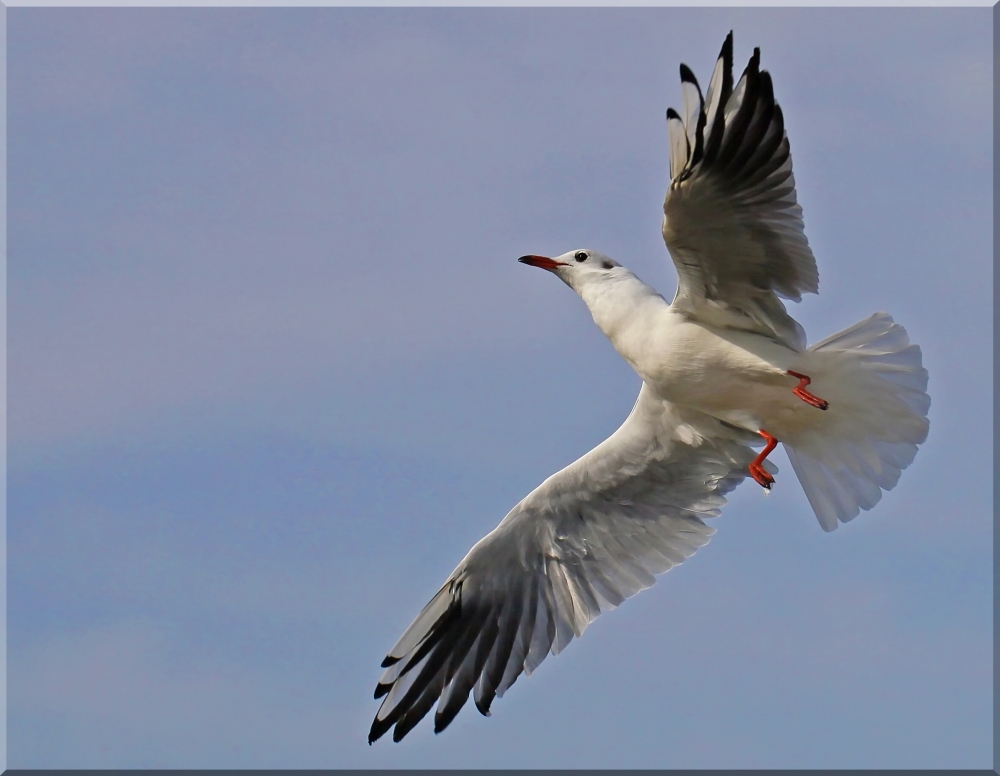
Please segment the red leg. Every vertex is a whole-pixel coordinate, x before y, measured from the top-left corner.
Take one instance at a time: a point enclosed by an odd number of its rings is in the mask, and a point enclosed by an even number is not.
[[[765,439],[766,443],[765,447],[749,465],[749,472],[756,482],[769,491],[774,483],[774,479],[761,465],[766,458],[775,448],[778,440],[765,431],[761,429],[758,433]]]
[[[828,402],[818,397],[805,389],[811,382],[811,378],[803,374],[789,370],[787,374],[800,379],[799,384],[791,390],[796,396],[808,404],[821,410],[827,410],[829,406]]]

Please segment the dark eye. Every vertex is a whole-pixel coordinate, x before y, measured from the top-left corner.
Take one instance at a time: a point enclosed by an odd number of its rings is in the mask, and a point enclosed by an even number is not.
[[[585,261],[588,257],[588,254],[584,251],[580,251],[575,254],[576,261],[581,262]]]
[[[612,263],[605,261],[602,265],[604,269],[612,269],[614,265]]]

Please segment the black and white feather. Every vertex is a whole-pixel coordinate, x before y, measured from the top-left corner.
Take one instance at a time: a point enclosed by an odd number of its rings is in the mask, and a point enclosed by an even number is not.
[[[718,515],[726,494],[743,479],[754,452],[747,444],[758,438],[704,414],[660,400],[644,384],[630,416],[611,437],[571,465],[547,479],[511,511],[496,529],[476,544],[387,655],[374,697],[385,697],[368,734],[370,744],[394,727],[393,740],[400,741],[436,704],[435,733],[447,727],[473,693],[478,710],[486,716],[495,697],[502,696],[522,672],[530,674],[550,652],[557,654],[600,614],[654,583],[654,576],[686,560],[715,533],[703,520]]]
[[[678,271],[679,281],[674,307],[705,323],[755,331],[800,350],[805,346],[804,331],[785,311],[779,297],[799,301],[802,293],[818,291],[818,274],[815,260],[805,235],[801,209],[797,202],[790,150],[780,106],[775,101],[770,73],[760,70],[760,51],[756,48],[737,85],[732,84],[733,41],[731,31],[723,46],[704,99],[693,72],[681,64],[682,113],[667,110],[671,181],[664,205],[663,236]]]

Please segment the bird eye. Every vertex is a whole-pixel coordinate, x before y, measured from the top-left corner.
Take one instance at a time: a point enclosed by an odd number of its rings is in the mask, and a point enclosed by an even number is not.
[[[580,251],[575,254],[576,261],[581,262],[585,261],[588,257],[588,254],[584,251]]]

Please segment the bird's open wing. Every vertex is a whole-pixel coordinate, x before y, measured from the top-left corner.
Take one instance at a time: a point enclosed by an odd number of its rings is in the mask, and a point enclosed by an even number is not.
[[[801,207],[797,204],[791,157],[782,112],[775,100],[770,74],[759,69],[759,48],[755,51],[739,82],[733,88],[732,65],[732,35],[731,31],[723,46],[704,99],[694,75],[687,66],[681,65],[683,116],[672,109],[667,111],[671,181],[664,204],[663,236],[678,271],[679,281],[674,306],[705,322],[757,331],[800,349],[804,347],[804,332],[787,314],[778,296],[800,302],[802,293],[818,291],[818,275],[815,260],[804,233]]]
[[[443,730],[464,705],[474,687],[476,707],[487,715],[493,699],[511,686],[522,671],[530,674],[550,652],[558,653],[601,613],[654,583],[654,577],[687,559],[715,533],[702,519],[718,515],[726,494],[744,478],[756,435],[731,427],[709,416],[664,402],[643,385],[635,406],[623,425],[602,444],[540,485],[506,516],[497,528],[477,543],[389,652],[374,697],[386,696],[371,727],[370,743],[395,726],[393,740],[401,740],[437,702],[435,732]]]

